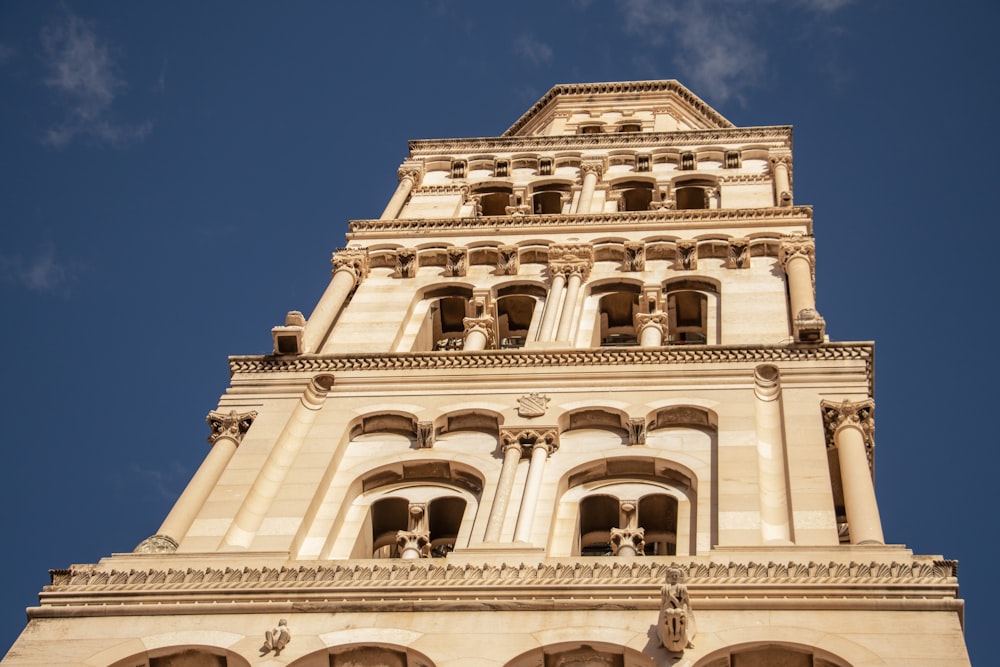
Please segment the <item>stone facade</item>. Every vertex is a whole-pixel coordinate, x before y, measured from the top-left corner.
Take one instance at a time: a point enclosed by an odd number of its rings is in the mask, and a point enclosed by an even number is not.
[[[232,383],[209,418],[211,451],[157,532],[130,553],[56,571],[3,665],[291,665],[494,666],[689,665],[697,667],[967,665],[955,562],[884,544],[872,476],[874,455],[873,344],[830,341],[816,306],[812,210],[795,202],[790,127],[737,128],[675,81],[556,86],[499,138],[412,141],[395,192],[379,219],[351,221],[346,246],[333,254],[331,282],[308,319],[294,310],[273,332],[274,355],[231,357]]]

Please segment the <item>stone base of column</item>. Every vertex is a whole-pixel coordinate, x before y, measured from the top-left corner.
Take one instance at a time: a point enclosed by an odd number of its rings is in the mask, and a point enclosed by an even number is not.
[[[798,342],[815,343],[822,343],[825,339],[825,319],[814,309],[810,308],[806,308],[800,311],[795,316],[793,323],[793,330],[795,334],[795,338]]]

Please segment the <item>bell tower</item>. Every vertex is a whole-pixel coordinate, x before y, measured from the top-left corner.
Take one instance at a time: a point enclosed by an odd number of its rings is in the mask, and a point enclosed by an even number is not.
[[[573,666],[812,667],[968,665],[956,562],[885,543],[874,484],[873,343],[832,340],[817,304],[812,208],[795,201],[791,127],[737,127],[675,80],[555,86],[499,137],[410,141],[394,193],[378,219],[352,220],[344,246],[333,252],[329,285],[308,316],[294,309],[272,330],[273,354],[230,357],[231,384],[208,416],[209,453],[161,526],[133,552],[56,571],[3,665],[68,664],[158,667],[186,665]]]

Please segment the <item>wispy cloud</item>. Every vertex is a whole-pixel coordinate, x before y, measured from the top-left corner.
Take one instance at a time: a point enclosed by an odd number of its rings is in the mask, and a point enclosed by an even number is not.
[[[82,269],[80,264],[57,259],[54,246],[49,242],[32,256],[26,258],[19,255],[0,255],[0,279],[17,284],[33,292],[66,295]]]
[[[58,23],[43,28],[41,38],[47,75],[43,83],[58,95],[65,107],[66,117],[47,131],[44,141],[52,146],[63,147],[79,136],[89,137],[110,145],[122,145],[142,140],[153,128],[149,121],[136,124],[119,123],[113,118],[112,106],[116,98],[124,92],[127,84],[117,76],[115,63],[106,45],[100,40],[91,23],[66,10]]]
[[[768,58],[766,46],[757,39],[753,10],[763,6],[777,4],[777,0],[759,0],[756,5],[740,0],[674,0],[668,3],[657,0],[619,0],[626,32],[642,38],[647,45],[671,52],[673,63],[685,80],[716,103],[723,103],[731,99],[739,99],[743,93],[761,81]],[[793,0],[790,6],[803,11],[830,14],[850,4],[854,0]]]
[[[554,54],[553,48],[548,44],[535,38],[534,34],[528,33],[522,33],[515,41],[513,46],[515,54],[534,65],[546,65],[552,62]]]
[[[0,65],[5,65],[9,61],[13,59],[17,52],[14,48],[6,44],[0,43]]]

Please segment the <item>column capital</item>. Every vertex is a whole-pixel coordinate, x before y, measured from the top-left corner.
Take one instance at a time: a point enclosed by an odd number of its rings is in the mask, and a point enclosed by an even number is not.
[[[585,175],[592,173],[596,174],[599,181],[605,170],[605,165],[603,160],[586,160],[581,163],[580,168],[580,172]]]
[[[499,433],[502,447],[517,445],[521,447],[523,451],[529,452],[536,447],[544,447],[549,455],[555,452],[559,446],[559,430],[557,426],[541,426],[539,427],[500,427]]]
[[[229,438],[239,445],[258,414],[256,410],[243,413],[237,413],[234,409],[227,413],[212,411],[207,415],[206,420],[212,432],[208,437],[208,442],[213,445],[221,438]]]
[[[445,270],[446,275],[452,277],[459,277],[466,276],[468,264],[468,248],[456,246],[447,249],[447,256]]]
[[[498,248],[497,264],[496,269],[498,275],[516,275],[519,270],[519,255],[517,246],[509,245],[503,245]]]
[[[548,247],[548,265],[550,273],[554,274],[558,273],[564,275],[567,279],[570,275],[579,274],[583,280],[587,279],[594,263],[594,256],[593,247],[589,244],[559,244]]]
[[[418,186],[421,182],[424,171],[422,165],[410,163],[404,163],[397,171],[398,180],[400,183],[407,179],[408,179],[412,182],[414,186]]]
[[[432,448],[435,441],[435,429],[433,421],[417,421],[415,431],[417,447],[421,449],[426,448]]]
[[[790,260],[797,257],[801,257],[807,260],[810,264],[811,270],[815,269],[815,243],[813,238],[802,234],[790,234],[782,237],[779,253],[779,259],[787,271],[787,265]]]
[[[772,151],[769,155],[768,159],[772,169],[780,165],[790,168],[792,163],[792,155],[791,151],[785,150],[779,150],[777,151]]]
[[[495,318],[490,314],[476,317],[463,317],[464,336],[468,336],[471,332],[480,332],[487,338],[486,347],[491,348],[495,347],[496,342],[495,323]]]
[[[398,530],[396,538],[396,545],[398,550],[401,555],[406,551],[413,551],[419,554],[419,558],[429,558],[431,554],[431,544],[429,532],[419,531],[410,531]]]
[[[331,262],[334,274],[342,270],[349,270],[353,272],[356,282],[359,282],[368,276],[370,269],[370,261],[368,252],[366,248],[349,247],[339,249],[334,252],[331,258]]]
[[[853,402],[846,400],[842,402],[826,401],[821,401],[821,409],[824,423],[827,448],[834,448],[836,444],[836,436],[843,428],[855,428],[862,434],[869,461],[869,468],[873,463],[872,458],[874,446],[873,438],[875,429],[873,413],[875,405],[871,398],[863,401]]]
[[[665,340],[668,324],[668,314],[661,311],[657,311],[652,313],[637,313],[634,317],[634,323],[637,333],[641,336],[641,332],[648,327],[653,327],[659,330]]]
[[[630,446],[641,445],[646,445],[646,420],[642,417],[629,418],[628,423]]]
[[[610,528],[610,542],[614,555],[619,555],[619,551],[623,546],[630,547],[635,553],[630,555],[644,556],[645,543],[644,540],[644,528],[640,527],[638,528]]]
[[[411,278],[415,277],[417,264],[416,250],[411,248],[404,248],[396,251],[396,261],[395,266],[398,277],[403,278]]]
[[[628,272],[640,272],[645,270],[645,242],[630,242],[626,241],[624,245],[624,257],[622,265],[622,270]]]

